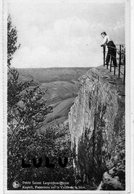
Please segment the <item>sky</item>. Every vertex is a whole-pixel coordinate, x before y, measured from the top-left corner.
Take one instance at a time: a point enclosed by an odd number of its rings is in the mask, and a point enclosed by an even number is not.
[[[97,66],[102,65],[102,49],[100,46],[102,42],[102,38],[99,34],[103,31],[106,31],[109,36],[116,44],[120,44],[125,43],[125,5],[123,0],[118,2],[118,0],[107,1],[104,2],[100,0],[98,2],[87,0],[8,0],[8,12],[11,16],[13,24],[16,26],[18,33],[18,42],[22,45],[15,53],[12,62],[12,66],[19,68],[35,68],[58,67],[93,67]]]

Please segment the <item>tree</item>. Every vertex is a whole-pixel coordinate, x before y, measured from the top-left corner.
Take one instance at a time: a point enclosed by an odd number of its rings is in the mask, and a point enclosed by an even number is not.
[[[46,116],[52,109],[52,108],[47,106],[46,103],[43,98],[44,96],[44,92],[42,92],[39,86],[35,86],[33,81],[29,82],[25,82],[23,83],[16,79],[17,77],[16,73],[13,72],[13,76],[9,79],[8,86],[9,89],[8,94],[8,187],[12,189],[12,184],[15,180],[20,181],[29,176],[27,175],[28,173],[30,178],[33,174],[33,169],[22,169],[21,162],[22,162],[22,158],[26,160],[28,158],[32,155],[35,155],[39,152],[34,148],[38,148],[38,146],[39,142],[41,146],[41,142],[44,139],[40,139],[40,135],[38,133],[38,129],[42,126]]]
[[[8,18],[7,21],[8,19],[7,29],[8,37],[7,35],[8,39],[7,46],[8,55],[7,53],[7,58],[8,66],[12,65],[11,64],[11,61],[13,57],[13,55],[15,52],[20,46],[20,45],[21,44],[17,45],[17,33],[16,26],[15,28],[12,24],[11,16],[9,15],[8,14]]]
[[[22,81],[18,71],[14,68],[11,67],[11,61],[16,50],[19,48],[20,44],[17,47],[17,32],[16,28],[12,24],[11,16],[9,14],[8,19],[8,26],[7,24],[8,30],[8,60],[7,58],[8,65],[8,94],[7,98],[8,112],[8,147],[7,151],[8,157],[8,188],[12,188],[13,181],[23,179],[23,176],[28,172],[21,168],[21,159],[28,157],[29,153],[34,153],[33,148],[36,147],[37,140],[41,137],[38,135],[37,130],[42,126],[47,114],[52,111],[52,107],[47,105],[46,100],[44,100],[45,92],[41,90],[39,85],[32,80],[28,81]],[[30,146],[30,150],[26,149]]]

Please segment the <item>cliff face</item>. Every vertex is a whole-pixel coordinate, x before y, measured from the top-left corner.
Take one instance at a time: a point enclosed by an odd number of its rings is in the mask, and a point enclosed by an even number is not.
[[[74,156],[74,162],[75,174],[77,183],[85,184],[97,189],[98,184],[99,185],[98,189],[109,190],[120,190],[124,189],[125,185],[125,118],[124,87],[121,81],[115,77],[111,75],[108,71],[103,68],[93,68],[85,74],[80,80],[80,89],[77,97],[69,113],[69,128],[71,136],[71,143]]]

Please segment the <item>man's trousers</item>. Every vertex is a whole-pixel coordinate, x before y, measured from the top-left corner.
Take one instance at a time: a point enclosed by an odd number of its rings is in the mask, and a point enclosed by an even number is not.
[[[113,61],[113,64],[116,68],[117,64],[116,57],[116,47],[114,43],[112,42],[114,41],[109,41],[107,45],[108,50],[106,60],[106,65],[109,65],[110,58],[112,63]]]

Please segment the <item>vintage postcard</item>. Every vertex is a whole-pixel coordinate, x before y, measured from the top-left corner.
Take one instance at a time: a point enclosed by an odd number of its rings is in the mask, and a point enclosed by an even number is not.
[[[76,193],[125,193],[130,192],[130,155],[129,151],[130,145],[129,115],[128,113],[129,105],[128,101],[129,89],[128,79],[130,74],[129,55],[129,28],[129,1],[125,0],[108,1],[104,0],[95,1],[89,0],[8,0],[4,2],[4,10],[3,15],[6,32],[4,49],[5,55],[4,72],[5,100],[4,111],[5,115],[4,120],[4,189],[5,193],[53,193],[57,192]]]

